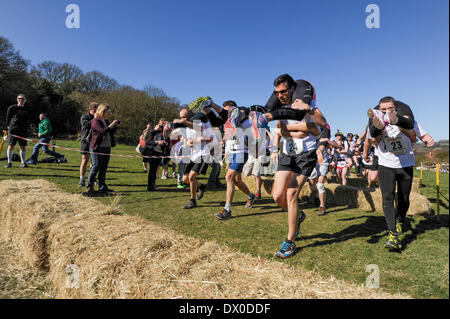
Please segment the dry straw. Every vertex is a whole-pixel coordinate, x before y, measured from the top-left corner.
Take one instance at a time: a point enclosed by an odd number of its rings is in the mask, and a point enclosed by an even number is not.
[[[334,278],[323,278],[316,273],[302,270],[274,260],[265,260],[240,253],[213,242],[187,237],[148,222],[140,217],[121,215],[117,201],[108,206],[75,194],[68,194],[60,191],[52,184],[43,180],[28,181],[0,181],[0,196],[4,199],[0,211],[0,229],[2,237],[15,245],[29,264],[47,273],[59,298],[409,298],[403,295],[393,295],[367,288],[362,285],[350,284]],[[67,265],[75,265],[79,271],[79,289],[68,284]]]

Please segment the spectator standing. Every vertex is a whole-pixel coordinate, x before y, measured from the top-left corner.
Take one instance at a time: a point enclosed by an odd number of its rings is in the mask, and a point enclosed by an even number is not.
[[[27,132],[30,124],[28,115],[28,111],[25,106],[26,102],[26,96],[23,94],[19,94],[17,97],[17,104],[11,106],[7,109],[6,118],[6,123],[8,131],[7,163],[6,168],[11,168],[14,149],[15,146],[18,142],[20,149],[20,158],[21,162],[20,167],[24,168],[28,167],[27,163],[25,162],[27,141],[13,136],[14,135],[22,137],[27,137]]]
[[[80,180],[78,184],[79,188],[85,186],[85,176],[87,165],[89,161],[90,155],[89,150],[89,146],[91,135],[91,122],[93,119],[96,111],[98,107],[98,103],[92,102],[89,106],[89,112],[81,116],[80,120],[81,124],[81,149],[80,149],[82,157],[80,167]]]
[[[87,189],[87,194],[94,194],[94,181],[98,173],[99,192],[106,194],[113,191],[106,186],[106,174],[110,158],[111,148],[115,146],[114,134],[121,122],[115,119],[111,124],[108,120],[112,112],[111,107],[106,104],[100,104],[91,123],[92,137],[89,144],[91,157],[92,166],[89,173]]]

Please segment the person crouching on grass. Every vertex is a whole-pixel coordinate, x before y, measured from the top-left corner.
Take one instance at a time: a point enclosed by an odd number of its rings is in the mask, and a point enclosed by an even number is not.
[[[105,194],[113,191],[106,186],[106,174],[110,158],[111,148],[115,146],[114,134],[121,122],[115,119],[111,124],[108,119],[111,115],[112,111],[110,106],[106,104],[100,104],[95,113],[94,118],[91,123],[92,137],[90,143],[90,151],[92,166],[89,173],[87,189],[86,194],[91,196],[94,192],[94,183],[97,173],[98,173],[99,192]]]

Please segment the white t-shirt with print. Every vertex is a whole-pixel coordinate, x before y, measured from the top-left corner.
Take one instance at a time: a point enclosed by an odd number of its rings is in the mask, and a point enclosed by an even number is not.
[[[375,150],[378,157],[378,164],[385,167],[394,168],[401,168],[415,166],[415,159],[411,141],[406,135],[402,133],[396,125],[387,125],[384,132],[381,140]],[[368,129],[367,134],[367,138],[372,138]]]

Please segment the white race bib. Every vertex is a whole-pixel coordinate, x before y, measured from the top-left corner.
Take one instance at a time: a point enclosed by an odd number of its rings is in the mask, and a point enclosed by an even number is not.
[[[304,148],[303,145],[303,141],[300,139],[286,139],[284,144],[283,147],[283,153],[287,155],[292,156],[298,155],[302,153]]]
[[[394,138],[388,137],[384,137],[383,140],[385,147],[386,150],[391,153],[396,154],[402,154],[406,152],[408,148],[408,146],[405,140],[401,137]]]

